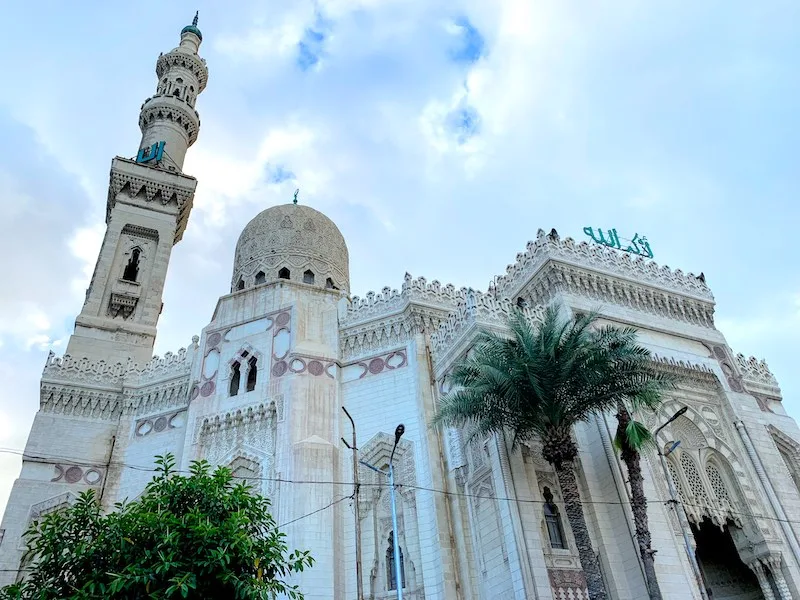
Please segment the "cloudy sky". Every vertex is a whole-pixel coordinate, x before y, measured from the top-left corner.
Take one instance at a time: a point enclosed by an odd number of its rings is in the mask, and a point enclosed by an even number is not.
[[[179,32],[198,7],[211,80],[196,104],[203,120],[199,141],[189,151],[184,170],[199,177],[199,186],[187,233],[173,253],[156,349],[159,354],[184,346],[209,320],[217,297],[229,290],[234,243],[244,224],[263,208],[289,200],[298,186],[301,200],[323,211],[339,225],[350,248],[352,293],[359,295],[386,286],[399,287],[405,272],[484,290],[541,227],[580,238],[585,225],[616,227],[623,236],[647,235],[658,263],[705,275],[717,299],[717,323],[735,351],[766,358],[781,383],[788,412],[800,418],[800,382],[796,346],[800,329],[800,271],[796,266],[800,170],[797,166],[800,29],[799,2],[668,1],[592,3],[555,0],[284,0],[226,3],[198,1],[194,3],[108,3],[16,2],[3,8],[5,26],[0,41],[0,141],[0,221],[3,258],[0,263],[0,411],[0,448],[22,449],[38,402],[38,382],[48,349],[62,352],[83,298],[101,240],[110,160],[114,155],[134,156],[140,137],[137,122],[140,105],[155,89],[154,59],[177,44]],[[19,456],[0,453],[0,509],[19,470]]]

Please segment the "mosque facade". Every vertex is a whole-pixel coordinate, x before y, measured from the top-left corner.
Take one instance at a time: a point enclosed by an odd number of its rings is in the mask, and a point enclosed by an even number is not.
[[[229,293],[220,296],[210,321],[184,350],[152,357],[170,253],[188,225],[197,179],[182,172],[185,153],[197,138],[201,121],[194,104],[208,81],[207,65],[197,53],[203,37],[195,22],[182,30],[178,47],[157,57],[157,92],[143,103],[139,119],[142,137],[136,157],[112,160],[107,205],[107,229],[86,298],[64,356],[49,355],[41,379],[40,403],[0,529],[0,584],[16,580],[23,555],[22,532],[38,517],[71,504],[82,490],[94,489],[104,507],[139,496],[152,473],[153,456],[171,451],[182,470],[199,458],[227,467],[269,498],[292,547],[310,549],[317,563],[296,579],[309,600],[357,598],[352,453],[342,442],[353,434],[344,406],[356,422],[358,458],[381,469],[394,453],[398,511],[397,532],[392,525],[388,488],[383,475],[361,466],[358,505],[364,598],[393,598],[400,584],[407,599],[500,599],[575,600],[588,598],[575,544],[565,516],[556,475],[534,442],[515,449],[501,436],[470,440],[460,429],[438,431],[429,426],[439,398],[448,391],[448,374],[483,329],[502,331],[509,313],[519,306],[535,321],[552,302],[570,314],[600,307],[605,321],[635,327],[659,367],[681,378],[658,412],[641,417],[654,429],[684,406],[687,412],[663,428],[658,439],[679,501],[674,504],[656,452],[646,454],[643,466],[656,568],[664,599],[712,598],[783,600],[800,597],[800,429],[783,408],[780,387],[765,362],[734,353],[714,323],[714,298],[703,277],[656,265],[645,243],[634,252],[623,250],[616,238],[580,242],[541,230],[485,293],[406,275],[397,286],[359,298],[350,295],[349,256],[344,237],[330,218],[296,202],[268,208],[249,221],[237,243]],[[610,442],[616,423],[610,414],[577,426],[579,487],[592,540],[611,599],[647,598],[643,569],[636,546],[625,471]],[[401,577],[395,577],[392,547],[395,534],[401,550]],[[406,428],[394,450],[397,424]]]

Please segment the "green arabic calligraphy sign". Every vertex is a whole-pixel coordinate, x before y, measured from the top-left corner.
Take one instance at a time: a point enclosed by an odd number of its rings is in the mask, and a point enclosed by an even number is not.
[[[640,236],[636,232],[631,240],[627,240],[631,243],[624,248],[619,239],[616,229],[607,230],[606,235],[599,227],[596,234],[592,227],[584,227],[583,230],[595,243],[626,252],[653,259],[653,253],[646,237]]]

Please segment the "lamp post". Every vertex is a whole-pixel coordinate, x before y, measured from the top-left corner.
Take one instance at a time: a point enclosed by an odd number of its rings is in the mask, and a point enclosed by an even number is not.
[[[388,472],[382,470],[362,460],[360,463],[369,468],[388,477],[390,488],[390,497],[393,532],[393,548],[397,598],[398,600],[402,600],[403,596],[403,586],[400,555],[399,540],[399,532],[398,532],[394,477],[393,460],[394,454],[399,441],[405,430],[404,424],[400,424],[396,427],[394,444],[392,450],[389,461]]]
[[[342,437],[342,441],[352,452],[354,487],[355,539],[357,590],[357,600],[363,600],[362,562],[361,561],[361,531],[360,516],[359,497],[360,485],[358,471],[358,453],[356,437],[356,428],[353,418],[343,405],[342,409],[350,421],[352,426],[352,446]]]
[[[707,600],[707,596],[705,584],[695,553],[691,545],[687,530],[689,526],[683,507],[678,511],[678,504],[677,493],[671,476],[669,473],[666,461],[666,456],[662,450],[661,446],[658,442],[657,437],[661,430],[679,417],[687,412],[688,407],[683,406],[670,418],[655,430],[653,438],[656,442],[657,449],[663,473],[667,483],[670,496],[670,502],[675,510],[680,526],[686,550],[693,573],[699,585],[700,593],[703,600]],[[681,442],[676,440],[667,451],[667,455],[674,451]]]

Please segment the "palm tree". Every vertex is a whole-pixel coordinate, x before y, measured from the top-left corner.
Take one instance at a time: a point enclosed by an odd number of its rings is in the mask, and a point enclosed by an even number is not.
[[[618,407],[618,403],[635,398],[651,398],[663,387],[666,376],[654,370],[647,350],[635,345],[635,331],[608,326],[596,328],[597,313],[592,313],[567,320],[561,319],[557,308],[551,306],[545,312],[543,321],[537,328],[518,310],[509,317],[509,336],[486,332],[480,334],[472,352],[454,368],[451,377],[454,388],[441,401],[433,424],[452,426],[472,425],[474,435],[483,436],[507,431],[513,435],[512,447],[538,436],[542,443],[542,457],[553,466],[557,474],[566,512],[576,543],[590,598],[594,600],[606,600],[607,596],[597,557],[592,547],[581,503],[574,465],[578,450],[572,436],[573,426],[589,417]]]
[[[614,442],[626,466],[631,494],[631,505],[637,542],[643,563],[650,600],[661,600],[662,598],[655,571],[654,560],[654,552],[651,546],[651,535],[649,529],[647,511],[647,501],[644,491],[642,471],[640,462],[642,450],[656,445],[653,435],[645,425],[635,420],[625,403],[620,401],[617,408],[617,429]],[[660,393],[631,399],[632,407],[643,407],[654,409],[660,404]]]

